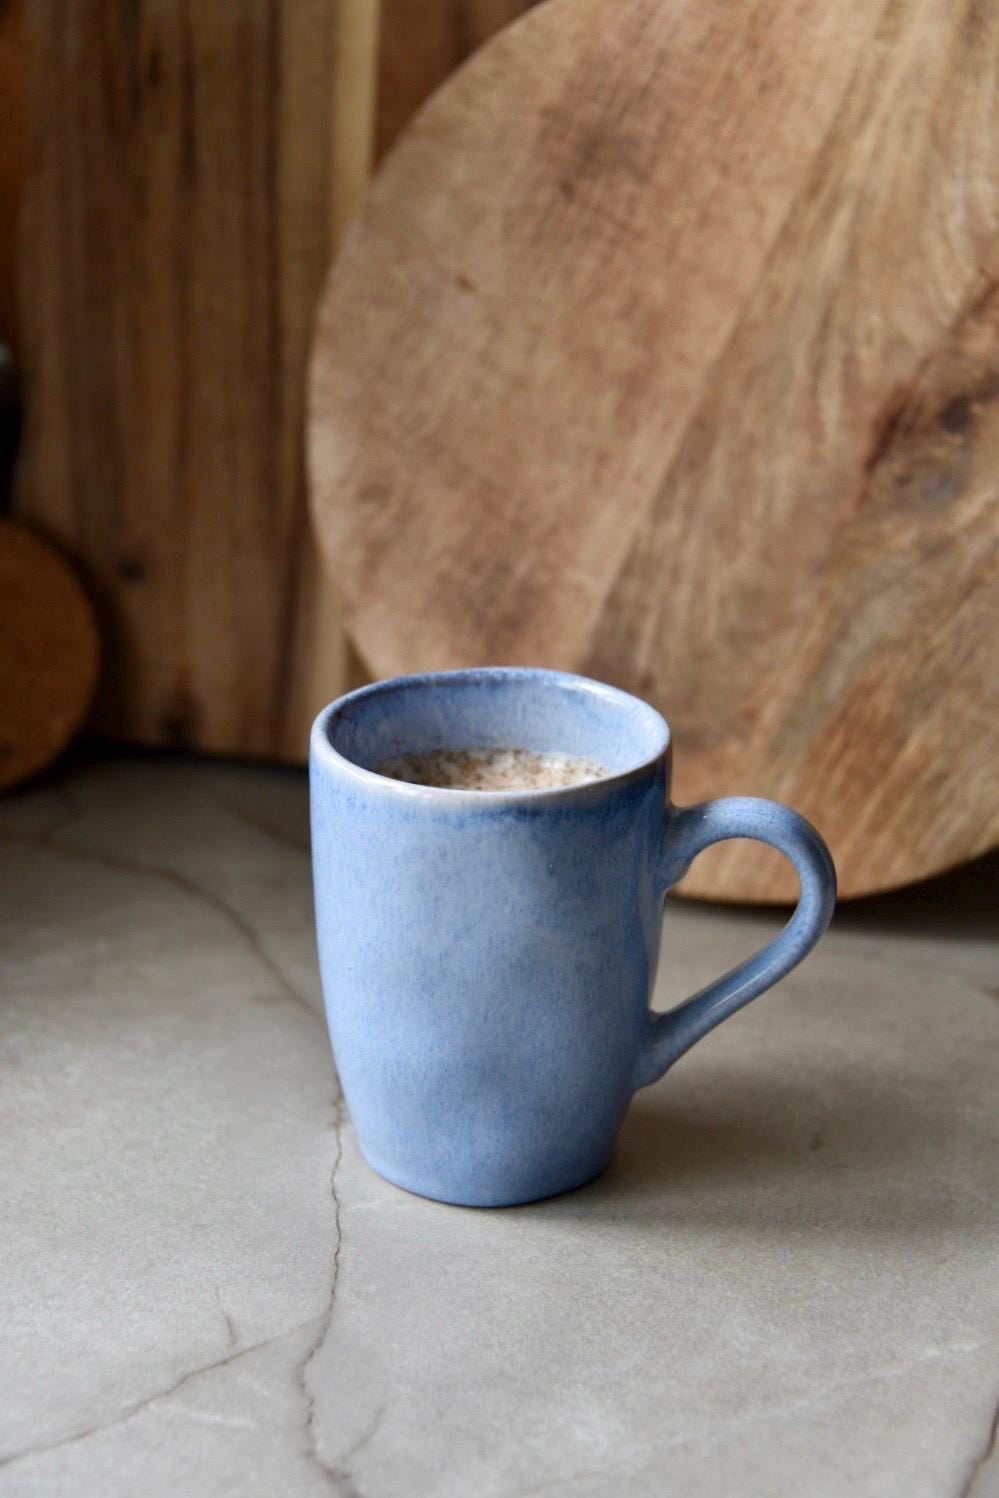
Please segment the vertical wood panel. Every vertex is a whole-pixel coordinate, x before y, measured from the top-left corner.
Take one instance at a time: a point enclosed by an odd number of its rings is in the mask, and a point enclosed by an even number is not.
[[[23,36],[22,0],[0,0],[0,341],[13,343],[16,338],[15,292],[16,276],[15,269],[16,225],[26,151],[25,107],[26,66],[27,60]]]
[[[25,19],[34,59],[31,154],[22,232],[22,303],[28,383],[28,419],[17,509],[60,541],[84,565],[101,612],[108,660],[96,721],[107,732],[149,743],[179,742],[218,751],[302,757],[306,719],[318,702],[341,689],[352,670],[339,621],[321,590],[305,512],[302,431],[305,365],[314,306],[338,231],[354,205],[370,156],[376,0],[25,0]]]

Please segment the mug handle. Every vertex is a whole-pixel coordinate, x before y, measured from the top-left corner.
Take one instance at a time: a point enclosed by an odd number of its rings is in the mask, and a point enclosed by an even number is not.
[[[760,951],[674,1009],[663,1013],[649,1012],[647,1030],[636,1065],[635,1088],[650,1085],[712,1028],[773,986],[803,960],[827,928],[836,902],[836,874],[829,850],[815,828],[799,814],[778,803],[748,796],[712,800],[686,808],[667,807],[657,876],[664,893],[683,877],[697,855],[711,845],[731,838],[751,838],[773,846],[787,857],[799,875],[800,889],[798,906],[782,932]]]

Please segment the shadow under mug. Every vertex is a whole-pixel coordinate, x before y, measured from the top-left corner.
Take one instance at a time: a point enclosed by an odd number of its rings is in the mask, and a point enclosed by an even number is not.
[[[582,1184],[606,1168],[620,1123],[635,1090],[654,1082],[708,1030],[772,986],[802,960],[828,926],[835,900],[835,873],[827,848],[808,822],[779,804],[740,796],[677,809],[669,802],[671,749],[668,725],[653,708],[624,692],[588,679],[546,670],[494,667],[381,681],[339,699],[317,717],[310,745],[311,824],[318,944],[327,1016],[340,1079],[361,1148],[369,1163],[388,1180],[420,1195],[467,1206],[510,1205],[549,1196]],[[757,839],[784,852],[800,875],[800,901],[786,928],[760,952],[667,1014],[651,1012],[665,896],[704,847],[732,837]],[[541,790],[474,791],[416,785],[383,777],[372,768],[398,754],[489,747],[555,751],[596,761],[608,770],[600,780]]]

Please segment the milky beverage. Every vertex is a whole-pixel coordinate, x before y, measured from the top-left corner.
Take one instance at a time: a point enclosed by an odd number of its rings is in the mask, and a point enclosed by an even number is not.
[[[605,777],[609,772],[605,767],[591,760],[562,753],[541,752],[515,747],[446,749],[403,755],[380,763],[375,769],[378,774],[402,781],[429,786],[459,790],[494,791],[540,790],[570,786]]]

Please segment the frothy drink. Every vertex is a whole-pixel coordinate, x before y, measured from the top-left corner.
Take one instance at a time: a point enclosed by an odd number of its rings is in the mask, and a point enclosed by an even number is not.
[[[591,760],[559,753],[541,752],[520,748],[497,747],[484,749],[444,749],[400,756],[383,762],[376,767],[376,773],[402,781],[429,786],[459,790],[498,791],[536,790],[564,787],[602,778],[609,773],[605,767]]]

